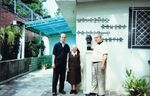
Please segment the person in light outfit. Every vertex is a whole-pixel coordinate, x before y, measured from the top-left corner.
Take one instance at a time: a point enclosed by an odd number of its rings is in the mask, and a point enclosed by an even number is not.
[[[91,93],[93,94],[97,94],[99,96],[105,96],[105,75],[107,60],[108,52],[107,47],[103,41],[101,35],[98,34],[94,36],[94,39],[96,43],[95,47],[93,48],[93,52],[92,56],[93,54],[92,58],[93,56],[92,61],[92,86]]]

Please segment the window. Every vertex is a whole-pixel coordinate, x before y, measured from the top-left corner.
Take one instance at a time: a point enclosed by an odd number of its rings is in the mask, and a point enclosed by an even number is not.
[[[129,10],[129,34],[128,47],[131,48],[150,48],[150,7],[130,7]]]

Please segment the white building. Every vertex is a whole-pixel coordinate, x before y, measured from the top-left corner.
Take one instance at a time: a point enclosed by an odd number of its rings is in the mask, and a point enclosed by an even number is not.
[[[100,33],[103,35],[104,41],[105,42],[107,43],[109,51],[108,65],[107,68],[106,90],[118,92],[120,92],[124,91],[124,89],[122,85],[125,79],[126,79],[125,74],[125,70],[128,69],[132,69],[135,74],[139,76],[143,76],[147,75],[150,76],[150,65],[148,64],[148,60],[150,60],[150,1],[148,0],[56,0],[62,12],[62,13],[68,22],[70,27],[71,27],[74,34],[76,34],[76,41],[77,45],[81,52],[83,64],[86,65],[85,57],[86,45],[85,37],[87,33],[88,34],[94,35],[96,33]]]

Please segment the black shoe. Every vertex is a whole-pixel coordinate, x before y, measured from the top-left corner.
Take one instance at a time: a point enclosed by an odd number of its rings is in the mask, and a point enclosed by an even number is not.
[[[74,90],[73,93],[76,94],[77,94],[77,90]]]
[[[55,92],[52,93],[53,96],[57,96],[57,93]]]
[[[90,96],[95,96],[97,94],[95,93],[90,93]]]
[[[67,94],[66,93],[65,91],[59,91],[59,93],[63,94]]]
[[[72,90],[71,89],[70,94],[73,94],[74,91]]]

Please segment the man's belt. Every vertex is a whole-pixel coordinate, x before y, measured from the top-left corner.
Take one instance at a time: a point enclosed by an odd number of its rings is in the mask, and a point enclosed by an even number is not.
[[[94,63],[100,63],[100,61],[93,61],[95,62],[91,62]]]

